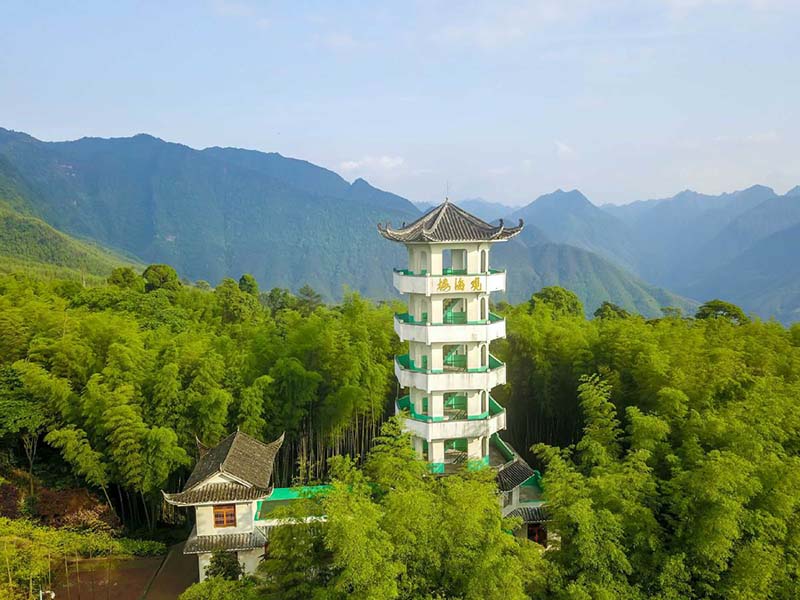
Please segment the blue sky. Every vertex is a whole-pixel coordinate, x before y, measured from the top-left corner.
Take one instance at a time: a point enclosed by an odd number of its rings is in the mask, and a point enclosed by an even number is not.
[[[800,182],[800,0],[536,0],[516,2],[261,2],[253,0],[218,0],[206,2],[4,2],[0,10],[0,126],[25,131],[45,141],[88,136],[124,136],[144,132],[195,147],[216,145],[247,147],[306,159],[337,171],[348,180],[361,176],[374,184],[416,200],[440,200],[448,184],[451,197],[480,197],[520,205],[556,188],[579,188],[596,204],[668,196],[686,188],[715,194],[762,183],[782,192]]]

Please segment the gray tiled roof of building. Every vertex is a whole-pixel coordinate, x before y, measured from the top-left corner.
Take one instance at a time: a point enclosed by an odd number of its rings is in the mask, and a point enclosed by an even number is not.
[[[185,544],[183,554],[196,554],[210,552],[217,550],[236,551],[259,548],[263,548],[266,542],[266,538],[262,532],[256,529],[252,532],[202,536],[196,536],[194,530]]]
[[[467,212],[446,199],[442,204],[432,210],[409,225],[396,229],[391,228],[389,224],[384,225],[378,224],[378,229],[382,236],[389,240],[403,242],[454,242],[477,241],[502,241],[510,239],[519,233],[523,227],[523,221],[519,220],[519,225],[515,227],[506,227],[501,219],[499,225],[495,226],[490,224]]]
[[[266,498],[271,492],[272,488],[250,487],[235,483],[214,483],[205,485],[199,485],[191,489],[182,492],[170,494],[164,493],[165,500],[171,504],[181,506],[186,506],[211,503],[236,502],[249,502]]]
[[[185,492],[193,488],[215,474],[220,473],[225,474],[258,488],[264,489],[269,488],[273,467],[274,460],[283,442],[283,435],[274,441],[266,444],[242,432],[237,431],[226,438],[203,454],[189,477],[183,490]]]
[[[524,523],[540,523],[548,521],[549,519],[544,506],[523,506],[525,507],[520,507],[510,512],[507,516],[510,517],[521,517]]]
[[[520,485],[534,475],[534,471],[522,458],[517,459],[503,466],[498,472],[496,478],[499,487],[501,491],[508,491]]]

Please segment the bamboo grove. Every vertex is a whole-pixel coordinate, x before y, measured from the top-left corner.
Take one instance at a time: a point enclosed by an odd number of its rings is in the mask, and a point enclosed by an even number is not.
[[[351,292],[338,306],[326,307],[308,286],[297,297],[282,289],[260,294],[253,277],[224,281],[212,292],[206,284],[183,285],[169,266],[152,265],[141,276],[124,267],[114,272],[107,285],[85,288],[73,281],[46,281],[19,274],[0,276],[0,430],[6,451],[25,456],[25,464],[32,475],[62,461],[70,467],[79,485],[88,485],[100,492],[128,526],[155,526],[161,512],[161,489],[178,489],[196,458],[196,443],[213,444],[237,428],[266,440],[286,432],[286,441],[275,471],[278,485],[322,479],[328,457],[339,453],[363,456],[382,419],[391,393],[392,357],[397,351],[389,306],[376,306]]]
[[[224,281],[213,290],[205,283],[182,284],[169,266],[152,265],[141,274],[118,268],[105,285],[87,288],[73,281],[39,279],[22,273],[0,276],[0,430],[3,465],[13,462],[43,479],[59,468],[106,500],[129,526],[153,525],[162,517],[159,489],[178,489],[196,459],[196,440],[210,445],[237,427],[267,441],[287,432],[276,474],[279,485],[333,478],[338,511],[308,534],[308,556],[290,544],[297,536],[277,534],[270,555],[300,561],[292,583],[274,576],[277,566],[268,559],[263,568],[283,595],[317,585],[321,573],[336,583],[339,596],[413,598],[422,588],[432,595],[471,598],[470,586],[456,589],[422,565],[408,588],[385,576],[408,561],[400,558],[421,534],[436,540],[441,531],[411,531],[421,522],[391,512],[379,485],[356,486],[360,462],[351,463],[345,475],[327,471],[331,456],[367,457],[396,395],[391,356],[402,351],[392,329],[392,313],[402,307],[367,301],[350,292],[339,305],[325,307],[312,289],[260,291],[252,277]],[[507,318],[508,337],[492,349],[508,366],[508,385],[494,393],[508,413],[510,441],[544,472],[543,486],[554,535],[549,551],[534,555],[522,548],[523,570],[513,564],[515,593],[505,583],[481,597],[716,599],[798,598],[800,573],[800,327],[749,319],[736,307],[720,301],[707,302],[691,318],[666,308],[663,318],[648,320],[606,303],[588,320],[576,296],[559,287],[535,293],[530,302],[494,307]],[[437,504],[441,491],[427,473],[414,471],[401,492]],[[373,569],[375,580],[347,581],[347,574],[368,572],[348,561],[372,555],[397,558],[389,570]],[[362,534],[346,525],[357,521],[368,505],[373,534],[360,536],[358,553],[335,541]],[[187,591],[187,598],[210,598],[231,586],[214,578]],[[504,527],[494,498],[480,513],[492,523],[491,535]],[[258,584],[243,582],[252,598],[273,597]],[[452,513],[452,531],[465,523],[465,513]],[[457,538],[443,541],[456,549]]]

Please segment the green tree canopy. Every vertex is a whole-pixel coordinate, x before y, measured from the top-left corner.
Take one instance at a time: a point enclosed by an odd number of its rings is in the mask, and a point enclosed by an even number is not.
[[[558,286],[550,286],[543,288],[532,295],[529,304],[532,311],[539,304],[547,306],[557,315],[572,316],[583,316],[584,310],[581,301],[574,292]]]

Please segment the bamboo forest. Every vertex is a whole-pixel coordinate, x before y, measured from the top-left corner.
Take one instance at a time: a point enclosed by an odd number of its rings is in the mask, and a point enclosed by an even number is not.
[[[238,577],[237,567],[214,555],[212,576],[183,592],[183,600],[297,598],[432,599],[792,599],[800,596],[800,328],[750,317],[735,306],[715,299],[689,315],[668,306],[660,318],[644,318],[607,302],[589,319],[576,296],[563,288],[547,287],[521,304],[496,303],[491,310],[507,319],[507,338],[492,342],[492,354],[508,365],[508,383],[494,391],[494,398],[509,414],[508,440],[538,473],[551,537],[547,547],[508,534],[517,523],[501,515],[492,478],[479,468],[438,478],[413,451],[393,408],[399,393],[393,361],[405,348],[393,331],[393,316],[406,310],[400,301],[376,302],[349,291],[338,304],[326,304],[313,288],[265,290],[250,274],[217,285],[183,282],[169,265],[151,265],[141,272],[117,267],[107,281],[63,279],[20,269],[0,276],[0,597],[31,598],[85,561],[102,557],[147,560],[188,535],[187,512],[165,502],[162,494],[180,491],[198,461],[198,447],[213,446],[237,430],[266,444],[285,435],[272,472],[275,487],[326,485],[326,493],[301,499],[284,509],[287,524],[271,533],[269,551],[255,576]]]

